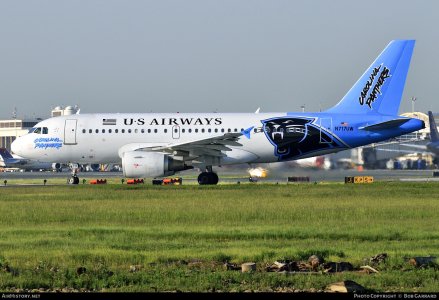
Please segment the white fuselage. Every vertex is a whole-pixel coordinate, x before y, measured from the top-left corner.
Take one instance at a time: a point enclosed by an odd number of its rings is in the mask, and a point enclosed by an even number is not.
[[[65,163],[71,162],[80,163],[119,163],[121,159],[121,152],[145,148],[190,142],[223,135],[227,133],[238,133],[245,129],[253,127],[250,134],[250,139],[244,136],[240,137],[239,142],[243,146],[230,146],[232,151],[227,152],[227,156],[221,159],[220,164],[252,163],[273,162],[279,160],[274,154],[273,146],[269,141],[262,130],[261,120],[287,114],[285,113],[259,114],[221,113],[191,114],[182,113],[172,114],[159,113],[137,114],[124,114],[90,114],[63,116],[49,119],[39,123],[35,127],[48,129],[45,134],[32,132],[20,138],[20,145],[13,145],[13,151],[26,157],[49,162],[55,161]]]

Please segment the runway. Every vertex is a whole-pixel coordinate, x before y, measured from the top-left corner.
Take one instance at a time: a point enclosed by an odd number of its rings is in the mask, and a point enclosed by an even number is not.
[[[435,170],[367,170],[359,171],[351,169],[347,170],[340,169],[334,170],[318,170],[300,169],[296,168],[291,170],[273,171],[269,170],[266,178],[258,178],[257,182],[287,182],[287,177],[309,177],[309,182],[344,182],[345,177],[350,176],[373,176],[375,181],[434,181],[439,180],[439,177],[433,177]],[[69,172],[0,172],[0,186],[6,180],[8,181],[28,179],[46,179],[49,183],[51,179],[70,178]],[[246,169],[224,169],[218,168],[217,171],[220,178],[220,183],[228,182],[233,183],[238,181],[243,182],[248,182],[250,177]],[[78,174],[80,180],[84,179],[99,178],[123,178],[122,172],[83,172]],[[199,171],[193,170],[187,171],[175,174],[173,177],[182,177],[184,182],[195,182]],[[149,183],[152,181],[147,179],[146,182]]]

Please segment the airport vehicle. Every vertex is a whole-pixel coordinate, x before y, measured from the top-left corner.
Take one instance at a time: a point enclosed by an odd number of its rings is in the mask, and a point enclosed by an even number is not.
[[[8,150],[4,148],[0,148],[0,166],[7,168],[16,168],[28,171],[39,170],[51,170],[60,171],[62,167],[60,163],[43,162],[36,160],[26,159],[19,156],[13,156]]]
[[[86,114],[54,117],[38,123],[33,130],[13,142],[12,147],[14,152],[26,158],[44,161],[58,161],[66,163],[121,163],[124,176],[130,178],[159,177],[171,175],[176,172],[197,167],[204,170],[198,177],[199,184],[217,184],[219,179],[212,166],[248,163],[264,163],[293,160],[322,155],[385,140],[425,128],[424,122],[418,119],[397,116],[415,40],[393,40],[389,44],[341,100],[337,105],[325,111],[317,113],[293,112],[266,113],[146,113],[121,114],[117,113]],[[70,183],[79,183],[77,175],[73,174]]]

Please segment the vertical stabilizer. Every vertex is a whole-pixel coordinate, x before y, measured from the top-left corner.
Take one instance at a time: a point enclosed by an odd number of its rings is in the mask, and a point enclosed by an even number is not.
[[[0,155],[3,159],[5,161],[9,159],[13,159],[13,157],[6,148],[0,148]]]
[[[436,123],[433,115],[431,111],[428,111],[429,120],[430,128],[430,136],[431,142],[435,142],[439,141],[439,135]]]
[[[404,87],[415,42],[414,40],[393,40],[388,45],[378,57],[370,66],[355,84],[347,93],[338,104],[328,110],[328,112],[335,113],[378,113],[386,115],[397,115],[398,113]]]

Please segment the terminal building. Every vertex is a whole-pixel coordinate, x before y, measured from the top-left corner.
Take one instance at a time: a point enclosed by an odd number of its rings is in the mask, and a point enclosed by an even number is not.
[[[9,151],[11,151],[11,144],[16,138],[25,134],[39,122],[43,120],[43,118],[25,119],[18,119],[14,118],[9,120],[0,120],[0,148],[5,148]],[[80,109],[76,106],[68,106],[64,108],[60,106],[56,106],[51,112],[52,117],[56,116],[76,114]]]

